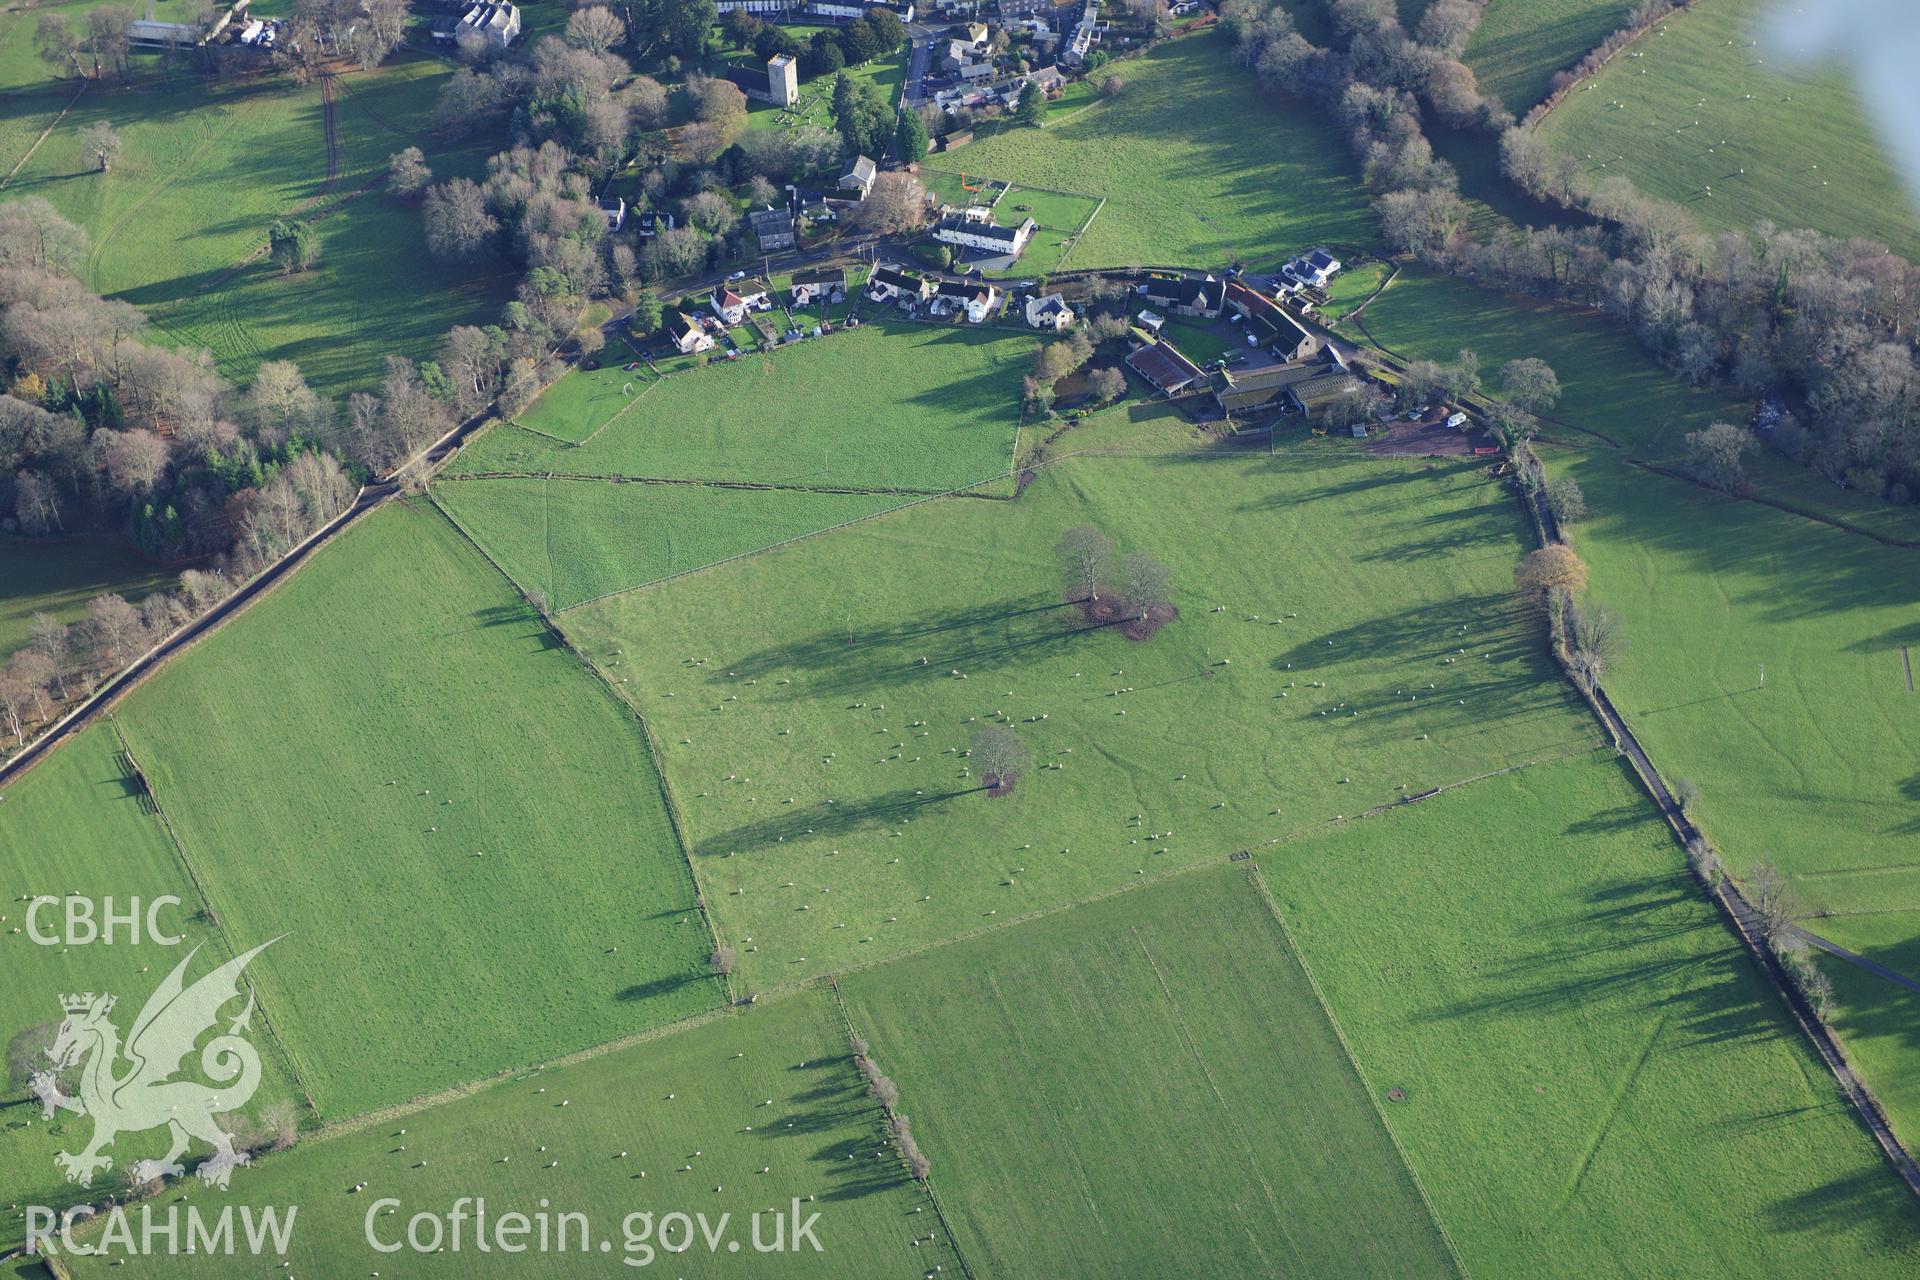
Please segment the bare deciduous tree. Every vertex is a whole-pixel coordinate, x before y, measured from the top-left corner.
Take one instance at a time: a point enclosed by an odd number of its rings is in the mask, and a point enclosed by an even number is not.
[[[1115,545],[1112,539],[1094,525],[1080,525],[1065,530],[1056,543],[1055,550],[1061,561],[1068,594],[1076,600],[1097,600],[1101,583],[1110,572]]]
[[[93,159],[99,172],[104,173],[109,171],[113,162],[121,155],[124,145],[121,135],[106,120],[99,120],[88,125],[79,132],[79,140],[84,152]]]
[[[997,725],[989,725],[975,731],[970,741],[969,760],[986,788],[1003,793],[1010,789],[1030,764],[1030,750],[1011,729]]]

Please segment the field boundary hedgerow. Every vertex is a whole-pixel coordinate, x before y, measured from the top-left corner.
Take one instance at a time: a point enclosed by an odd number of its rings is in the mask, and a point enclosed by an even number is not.
[[[0,181],[0,192],[4,190],[31,159],[41,146],[61,124],[91,82],[83,78],[75,92],[54,118],[40,133],[20,158]]]
[[[1387,1114],[1370,1077],[1359,1061],[1340,1021],[1286,921],[1256,860],[1248,867],[1247,880],[1272,917],[1315,997],[1328,1024],[1367,1096],[1382,1127],[1392,1143],[1431,1220],[1462,1277],[1469,1277],[1471,1272]]]

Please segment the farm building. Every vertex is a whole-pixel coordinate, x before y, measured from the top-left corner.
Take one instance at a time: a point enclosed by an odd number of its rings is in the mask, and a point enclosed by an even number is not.
[[[877,174],[877,169],[874,160],[864,155],[858,155],[849,165],[845,173],[840,176],[838,183],[840,189],[858,192],[858,198],[863,199],[870,193]]]
[[[1164,339],[1140,347],[1127,356],[1127,364],[1163,394],[1170,396],[1188,388],[1205,377],[1201,369]]]
[[[757,279],[744,279],[717,287],[712,296],[712,309],[729,326],[741,324],[751,310],[765,310],[769,305],[768,298],[769,290],[765,282]]]
[[[1058,292],[1046,295],[1030,297],[1025,303],[1024,312],[1026,323],[1034,329],[1056,332],[1061,332],[1071,327],[1075,319],[1075,313]]]
[[[1342,372],[1328,372],[1290,385],[1286,389],[1288,398],[1294,408],[1310,419],[1323,415],[1326,409],[1344,397],[1351,388],[1361,385],[1354,377]]]
[[[757,238],[760,250],[764,253],[793,248],[796,243],[795,222],[791,212],[784,208],[768,208],[747,214],[750,227]]]
[[[991,211],[983,207],[975,206],[957,215],[944,216],[936,225],[933,238],[944,243],[998,255],[1019,256],[1038,227],[1037,222],[1029,216],[1016,226],[1004,227],[993,223]]]
[[[1284,362],[1310,359],[1321,351],[1321,341],[1271,299],[1238,281],[1231,281],[1226,284],[1225,304],[1246,320],[1249,341],[1267,347]]]
[[[934,287],[931,281],[904,271],[888,265],[877,268],[872,274],[867,285],[867,297],[876,303],[899,299],[915,302],[926,300],[932,296]]]
[[[125,32],[129,43],[138,48],[177,48],[194,46],[201,41],[201,29],[193,24],[162,22],[150,18],[130,21]]]
[[[715,346],[715,341],[697,318],[683,312],[674,312],[669,316],[665,328],[670,339],[681,354],[689,354],[709,350]]]
[[[805,306],[817,300],[837,301],[844,298],[846,283],[846,273],[844,268],[829,268],[797,273],[791,279],[790,290],[793,306]]]
[[[1315,288],[1323,288],[1342,268],[1342,263],[1323,247],[1299,256],[1287,263],[1281,270],[1285,277]]]
[[[1225,302],[1226,284],[1210,275],[1200,279],[1152,278],[1135,290],[1150,305],[1175,314],[1209,320],[1218,318]]]
[[[999,309],[1002,299],[1001,291],[992,284],[960,282],[941,282],[934,289],[934,299],[937,304],[943,301],[948,305],[963,310],[970,323],[982,323]]]
[[[1290,402],[1292,387],[1330,372],[1324,365],[1312,362],[1269,364],[1258,368],[1224,371],[1216,377],[1212,393],[1223,412],[1246,415],[1277,409]]]

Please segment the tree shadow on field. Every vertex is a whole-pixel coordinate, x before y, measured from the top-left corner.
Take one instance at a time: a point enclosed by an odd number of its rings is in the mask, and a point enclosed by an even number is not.
[[[1629,830],[1649,820],[1652,814],[1640,804],[1629,803],[1596,813],[1569,825],[1566,829],[1569,834],[1596,835]]]
[[[858,801],[815,804],[795,813],[744,824],[701,841],[694,849],[695,856],[712,857],[756,851],[789,838],[819,837],[836,838],[873,830],[890,829],[907,820],[926,817],[961,797],[985,790],[982,786],[925,794],[904,788]]]
[[[1911,1195],[1893,1172],[1876,1159],[1853,1172],[1824,1182],[1808,1190],[1772,1201],[1764,1207],[1766,1225],[1773,1231],[1798,1234],[1851,1235],[1864,1224],[1870,1224],[1884,1249],[1910,1254],[1920,1240],[1920,1224],[1913,1213]]]
[[[1319,633],[1276,655],[1271,663],[1274,670],[1288,670],[1287,663],[1306,669],[1331,657],[1345,662],[1355,654],[1423,661],[1457,654],[1468,643],[1474,646],[1473,661],[1498,646],[1500,658],[1541,650],[1535,619],[1504,592],[1457,596],[1357,621],[1345,627]],[[1464,636],[1457,630],[1463,624],[1469,629]]]
[[[528,636],[536,641],[537,650],[543,651],[563,647],[558,637],[521,603],[489,606],[475,611],[472,616],[481,629],[512,626],[524,626]]]
[[[892,625],[852,629],[828,629],[802,640],[706,665],[708,685],[723,686],[782,673],[811,673],[815,678],[773,692],[795,700],[814,700],[872,690],[877,680],[916,676],[950,679],[954,670],[975,674],[1018,653],[1066,643],[1086,632],[1106,629],[1084,623],[1073,606],[1037,595],[967,608],[928,610]]]
[[[1910,805],[1920,806],[1920,772],[1899,783],[1899,790],[1903,799]],[[1892,834],[1909,835],[1920,834],[1920,808],[1915,813],[1892,828]]]
[[[628,986],[615,993],[614,998],[623,1003],[638,1003],[669,994],[688,986],[711,981],[710,975],[689,972],[664,976]]]

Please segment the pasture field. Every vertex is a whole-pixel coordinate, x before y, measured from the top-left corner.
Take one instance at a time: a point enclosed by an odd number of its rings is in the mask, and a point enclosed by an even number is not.
[[[1809,227],[1842,238],[1864,235],[1910,258],[1920,257],[1920,222],[1880,141],[1863,117],[1857,97],[1844,74],[1832,65],[1801,66],[1790,63],[1766,38],[1766,19],[1774,7],[1763,0],[1714,0],[1680,11],[1647,34],[1540,122],[1540,136],[1558,151],[1590,159],[1584,170],[1592,183],[1620,173],[1650,194],[1684,204],[1707,230],[1749,226],[1765,218],[1784,228]]]
[[[1111,68],[1127,82],[1122,94],[1039,128],[1008,129],[940,157],[943,166],[1058,190],[1086,193],[1108,201],[1070,256],[1074,268],[1155,264],[1225,264],[1237,258],[1275,261],[1321,242],[1364,245],[1375,240],[1375,226],[1340,131],[1309,104],[1267,92],[1230,60],[1225,36],[1207,32],[1173,41]]]
[[[1553,74],[1574,64],[1624,23],[1633,5],[1627,0],[1489,0],[1481,24],[1468,43],[1464,59],[1486,95],[1497,99],[1518,117],[1549,94]]]
[[[422,145],[437,178],[481,172],[486,148],[479,138],[454,149],[438,145],[424,133],[427,112],[450,67],[440,59],[403,60],[372,72],[334,76],[332,108],[320,82],[300,87],[282,75],[213,82],[196,75],[163,76],[153,59],[141,58],[130,86],[91,86],[4,191],[7,196],[41,195],[90,232],[95,246],[82,277],[93,289],[139,306],[167,342],[210,346],[224,374],[243,379],[264,359],[294,358],[320,390],[336,393],[378,381],[386,353],[426,356],[454,322],[490,318],[511,290],[504,266],[448,267],[423,252],[418,210],[393,204],[378,189],[390,152]],[[321,257],[311,272],[285,277],[263,257],[267,224],[282,213],[303,215],[321,231]],[[113,123],[124,139],[125,151],[108,174],[91,173],[78,132],[99,119]],[[370,288],[410,299],[406,306],[369,306]],[[324,118],[330,108],[336,121],[336,147],[329,155]]]
[[[434,486],[434,498],[523,589],[542,592],[550,609],[564,609],[606,594],[639,586],[899,506],[906,499],[889,494],[851,494],[527,477],[449,481]]]
[[[1343,271],[1330,282],[1327,292],[1332,301],[1329,307],[1323,309],[1331,319],[1343,318],[1373,294],[1392,268],[1388,262],[1374,261]]]
[[[656,376],[643,365],[635,370],[626,368],[638,360],[630,342],[623,336],[609,335],[605,346],[595,359],[596,369],[577,365],[559,378],[513,419],[516,425],[571,443],[580,443],[630,403]]]
[[[1685,870],[1680,851],[1624,766],[1604,752],[1487,781],[1262,857],[1262,869],[1298,945],[1375,1091],[1402,1090],[1385,1113],[1472,1273],[1487,1276],[1761,1276],[1910,1274],[1920,1257],[1920,1222],[1905,1191],[1767,985]]]
[[[970,1265],[992,1275],[1344,1275],[1434,1277],[1456,1273],[1448,1248],[1249,870],[1223,865],[841,979],[852,1022],[903,1091],[901,1105],[933,1162],[944,1213]]]
[[[904,323],[874,324],[768,353],[673,374],[648,389],[643,400],[586,443],[577,446],[504,425],[494,427],[461,451],[446,470],[451,476],[493,473],[599,475],[824,487],[940,492],[969,485],[1008,471],[1019,418],[1021,387],[1035,341],[1033,337]],[[583,376],[572,370],[560,381]]]
[[[714,1006],[722,992],[705,965],[710,943],[640,729],[441,514],[421,503],[380,510],[248,610],[243,623],[213,633],[129,697],[118,717],[227,929],[240,937],[288,935],[251,970],[323,1115],[347,1115],[640,1031]]]
[[[577,1063],[522,1075],[472,1095],[312,1142],[236,1176],[231,1195],[216,1197],[182,1187],[189,1202],[300,1206],[289,1270],[294,1276],[439,1275],[526,1276],[798,1276],[895,1277],[961,1271],[926,1196],[883,1142],[881,1116],[851,1063],[844,1023],[825,989],[813,988]],[[490,1219],[514,1211],[535,1215],[570,1213],[587,1215],[589,1250],[581,1251],[575,1226],[566,1250],[511,1255],[477,1252],[470,1220],[460,1250],[437,1257],[377,1253],[366,1243],[365,1222],[374,1200],[398,1199],[396,1214],[375,1216],[374,1236],[384,1244],[403,1240],[411,1214],[445,1214],[462,1195],[483,1199]],[[120,1269],[108,1258],[78,1260],[77,1275],[259,1276],[275,1263],[243,1256],[160,1259]],[[704,1213],[710,1227],[729,1215],[718,1251],[710,1254],[696,1227],[692,1251],[670,1254],[628,1214]],[[821,1247],[763,1254],[752,1247],[752,1215],[778,1207],[791,1231],[795,1198]],[[771,1244],[775,1228],[768,1214],[759,1239]]]
[[[1319,826],[1434,784],[1592,745],[1597,732],[1549,665],[1536,620],[1513,604],[1509,579],[1525,533],[1521,512],[1473,465],[1384,462],[1326,443],[1278,454],[1074,459],[1040,470],[1016,503],[948,498],[564,614],[566,632],[651,720],[706,898],[756,988],[858,964]],[[1145,644],[1085,623],[1063,600],[1052,546],[1064,529],[1089,522],[1171,566],[1180,618]],[[999,718],[1031,747],[1035,767],[1006,797],[986,797],[962,756],[974,731]]]
[[[1699,785],[1698,820],[1737,874],[1768,858],[1791,876],[1814,930],[1914,977],[1913,942],[1920,937],[1920,829],[1910,819],[1920,747],[1920,701],[1907,691],[1901,647],[1920,648],[1913,612],[1915,552],[1772,505],[1777,501],[1884,536],[1912,540],[1920,530],[1913,509],[1870,500],[1823,483],[1810,471],[1760,450],[1749,463],[1758,502],[1730,498],[1640,466],[1637,459],[1672,466],[1682,458],[1685,433],[1716,419],[1744,423],[1747,409],[1716,392],[1688,390],[1639,352],[1630,337],[1602,320],[1432,277],[1405,273],[1363,316],[1367,330],[1395,350],[1444,358],[1465,332],[1488,370],[1514,355],[1539,354],[1558,369],[1566,392],[1555,418],[1605,433],[1621,447],[1556,426],[1549,433],[1568,447],[1543,451],[1550,474],[1572,474],[1581,485],[1592,514],[1571,531],[1575,547],[1591,567],[1590,597],[1621,612],[1630,646],[1605,681],[1616,703],[1666,777]],[[1904,1136],[1920,1135],[1920,1107],[1906,1026],[1892,992],[1873,998],[1850,980],[1851,1003],[1840,1029],[1868,1038],[1862,1070]],[[1890,1069],[1896,1048],[1908,1065]]]
[[[138,555],[126,541],[109,537],[77,537],[48,542],[0,536],[0,661],[27,642],[32,615],[45,611],[68,623],[82,617],[87,601],[101,594],[114,591],[135,602],[153,590],[172,587],[178,572],[160,568]]]
[[[110,723],[90,727],[6,788],[0,831],[0,968],[0,1043],[62,1019],[61,995],[112,991],[119,999],[118,1025],[125,1031],[164,975],[198,945],[204,949],[188,976],[195,979],[232,954],[202,913],[204,906],[159,817],[148,809],[119,759],[121,748]],[[50,1122],[11,1080],[0,1083],[0,1197],[0,1249],[19,1239],[24,1227],[20,1204],[63,1205],[96,1196],[116,1170],[98,1176],[92,1191],[68,1184],[53,1162],[56,1150],[79,1150],[92,1133],[89,1122],[62,1111]],[[117,913],[171,894],[181,905],[162,907],[155,920],[163,931],[183,939],[177,947],[151,942],[144,933],[136,945],[121,927],[111,945],[41,945],[26,932],[26,895],[73,895],[99,900],[112,896]],[[256,1020],[253,1041],[262,1054],[263,1082],[236,1129],[243,1130],[269,1105],[293,1096],[274,1036]],[[164,1135],[151,1133],[124,1137],[109,1152],[122,1168],[133,1159],[164,1154]],[[37,927],[64,936],[60,905],[39,914]],[[265,940],[245,935],[245,947]]]

